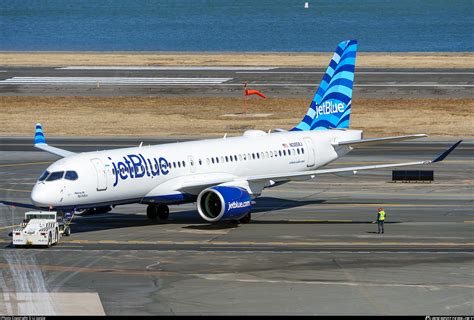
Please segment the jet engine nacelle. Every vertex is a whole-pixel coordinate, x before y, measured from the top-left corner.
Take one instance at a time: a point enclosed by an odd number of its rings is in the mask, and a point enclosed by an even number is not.
[[[197,202],[197,208],[200,215],[203,219],[209,222],[213,222],[229,220],[239,220],[248,214],[251,209],[251,198],[248,192],[243,188],[228,186],[214,186],[204,190],[198,195]]]

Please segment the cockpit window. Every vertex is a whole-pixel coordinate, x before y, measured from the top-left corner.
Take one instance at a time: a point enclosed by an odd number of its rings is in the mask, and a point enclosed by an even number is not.
[[[52,172],[48,177],[46,180],[46,181],[50,182],[48,181],[53,181],[58,180],[62,178],[64,174],[64,171],[60,171],[56,172]]]
[[[65,179],[68,180],[74,180],[78,179],[78,174],[74,171],[67,171],[65,175]]]
[[[49,171],[44,171],[40,177],[39,176],[38,181],[43,181],[47,178],[50,173]]]

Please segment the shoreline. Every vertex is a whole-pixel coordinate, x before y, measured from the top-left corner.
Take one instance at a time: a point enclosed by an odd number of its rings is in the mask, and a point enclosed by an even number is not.
[[[34,66],[51,67],[74,66],[257,66],[280,67],[326,67],[333,54],[332,52],[197,52],[76,52],[38,51],[34,52],[0,51],[0,66]],[[474,52],[360,52],[357,58],[357,66],[365,68],[474,68]]]

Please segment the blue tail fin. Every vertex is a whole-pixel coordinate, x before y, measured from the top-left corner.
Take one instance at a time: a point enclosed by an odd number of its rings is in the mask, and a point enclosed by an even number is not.
[[[322,130],[334,128],[348,128],[350,116],[352,97],[352,91],[356,58],[357,40],[348,40],[340,43],[337,48],[323,78],[310,106],[304,118],[292,131]]]

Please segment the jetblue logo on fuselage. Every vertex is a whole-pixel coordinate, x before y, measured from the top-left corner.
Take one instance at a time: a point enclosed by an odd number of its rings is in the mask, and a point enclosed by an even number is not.
[[[113,187],[118,186],[119,180],[134,179],[141,178],[145,176],[150,177],[158,176],[161,174],[166,176],[169,172],[169,164],[167,160],[163,157],[155,158],[146,158],[141,154],[130,154],[123,157],[123,161],[113,162],[112,163],[114,170],[115,175],[115,179]],[[112,160],[109,156],[108,160]]]
[[[238,201],[233,201],[228,203],[229,210],[234,209],[240,208],[247,207],[251,205],[251,202],[249,201],[240,202]]]
[[[330,115],[332,114],[343,113],[345,109],[345,105],[343,103],[339,102],[340,103],[335,103],[332,101],[326,101],[321,104],[322,105],[316,106],[316,114],[315,118],[317,118],[321,115]]]

